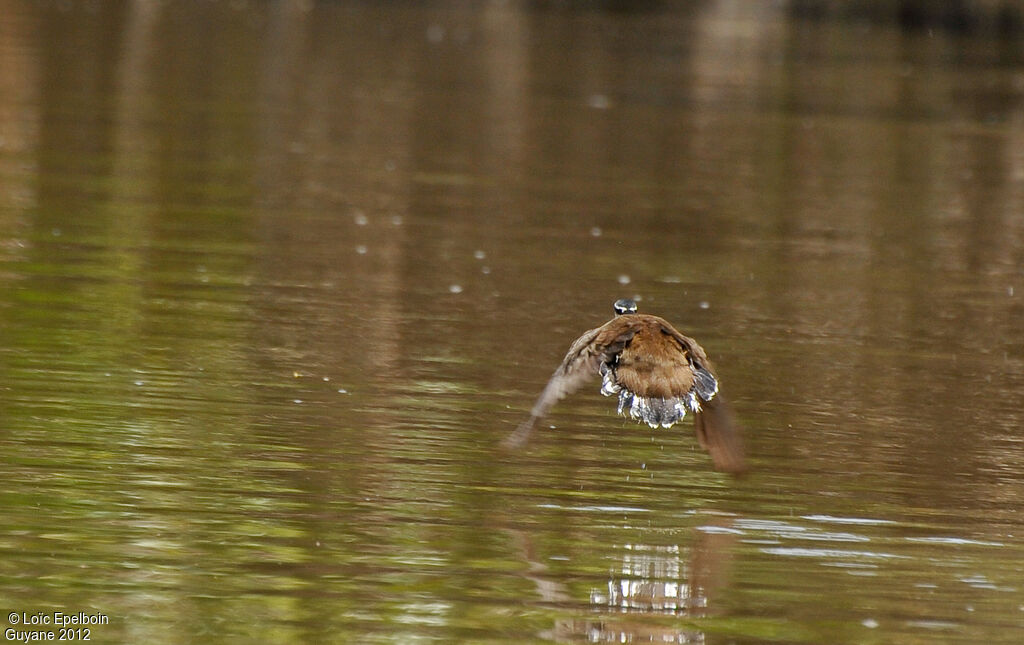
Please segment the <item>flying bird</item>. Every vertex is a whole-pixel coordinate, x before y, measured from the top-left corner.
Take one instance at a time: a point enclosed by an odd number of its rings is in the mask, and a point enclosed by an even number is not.
[[[533,407],[530,418],[521,424],[502,444],[505,448],[515,448],[525,444],[533,430],[554,404],[599,375],[602,380],[601,393],[606,396],[618,396],[618,414],[651,426],[668,428],[683,419],[688,411],[694,414],[696,432],[699,442],[709,453],[717,470],[738,474],[747,469],[742,440],[730,409],[719,390],[719,382],[703,349],[695,340],[682,334],[663,318],[637,313],[636,301],[621,298],[612,305],[616,316],[603,325],[588,331],[573,342],[562,363],[555,371]]]

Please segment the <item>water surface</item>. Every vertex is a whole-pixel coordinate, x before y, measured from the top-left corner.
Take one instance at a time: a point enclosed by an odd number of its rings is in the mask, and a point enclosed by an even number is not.
[[[882,22],[791,17],[784,4],[611,7],[352,3],[40,3],[0,0],[0,398],[0,610],[107,614],[90,635],[97,642],[427,643],[612,642],[739,643],[1016,643],[1024,626],[1024,270],[1024,46],[1011,35],[901,28]],[[709,350],[746,434],[754,472],[739,480],[714,472],[689,425],[657,431],[622,421],[595,385],[559,405],[525,451],[503,454],[497,443],[520,422],[573,338],[610,317],[612,301],[625,295],[677,324]]]

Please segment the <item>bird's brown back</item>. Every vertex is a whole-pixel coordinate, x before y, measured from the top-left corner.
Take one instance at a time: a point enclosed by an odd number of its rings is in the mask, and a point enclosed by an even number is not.
[[[665,399],[686,396],[693,388],[695,379],[689,348],[680,341],[680,334],[665,320],[655,316],[636,314],[617,318],[608,324],[621,321],[629,323],[635,330],[633,337],[619,355],[615,370],[617,382],[639,396]],[[699,354],[704,353],[698,348]]]

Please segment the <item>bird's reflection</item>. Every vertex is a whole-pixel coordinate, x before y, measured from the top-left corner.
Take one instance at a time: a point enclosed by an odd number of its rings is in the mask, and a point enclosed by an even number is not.
[[[705,643],[705,634],[698,629],[667,624],[662,620],[644,620],[650,617],[662,618],[672,616],[691,619],[706,617],[715,614],[715,600],[727,577],[731,556],[738,532],[732,529],[733,518],[714,514],[710,520],[696,530],[692,546],[633,543],[617,546],[624,553],[603,589],[592,589],[589,598],[589,608],[597,615],[592,618],[557,620],[553,630],[541,635],[562,642],[577,642],[582,638],[593,643],[617,642]],[[535,585],[540,600],[546,604],[565,606],[576,602],[564,585],[550,577],[548,566],[537,556],[530,536],[524,530],[510,530],[520,555],[528,566],[526,575]]]
[[[688,576],[685,564],[680,555],[682,551],[678,545],[660,546],[637,544],[626,544],[621,547],[628,553],[622,557],[621,573],[608,580],[607,593],[595,590],[591,594],[591,603],[620,609],[671,613],[692,608],[695,597],[686,581]]]

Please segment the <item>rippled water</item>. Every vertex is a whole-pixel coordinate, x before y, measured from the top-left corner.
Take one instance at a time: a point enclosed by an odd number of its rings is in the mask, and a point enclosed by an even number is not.
[[[424,642],[1017,643],[1024,623],[1024,47],[1014,34],[898,27],[858,18],[793,16],[785,3],[611,6],[324,3],[41,3],[0,0],[0,343],[0,605],[12,630],[54,629],[20,622],[59,611],[109,617],[89,634],[95,642],[419,643]],[[623,421],[594,385],[559,405],[526,449],[508,455],[497,444],[520,422],[573,338],[610,317],[612,300],[625,295],[699,339],[713,358],[745,433],[754,472],[739,480],[714,472],[689,425],[656,431]]]

